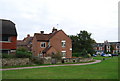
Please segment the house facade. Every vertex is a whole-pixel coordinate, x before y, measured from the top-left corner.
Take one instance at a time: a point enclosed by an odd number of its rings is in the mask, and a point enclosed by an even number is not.
[[[71,58],[72,56],[72,40],[65,34],[63,30],[58,30],[54,28],[53,27],[52,33],[48,34],[44,34],[44,31],[41,31],[41,33],[35,33],[33,38],[32,45],[32,51],[35,57],[36,56],[43,56],[41,57],[47,56],[51,56],[52,54],[61,53],[62,55],[62,57],[67,58]]]
[[[32,50],[32,41],[33,37],[28,34],[27,37],[26,37],[22,40],[17,40],[17,48],[21,48],[21,47],[26,49],[26,50],[31,52]]]
[[[111,53],[109,52],[114,53],[120,53],[120,42],[108,42],[107,40],[105,41],[103,42],[105,43],[96,43],[94,46],[94,50],[97,51],[95,52],[100,54],[105,52],[106,49],[106,52]]]
[[[16,52],[17,37],[17,33],[15,25],[12,21],[3,19],[0,19],[0,24],[1,22],[0,26],[0,30],[3,30],[1,32],[3,33],[0,33],[0,52],[3,54],[15,54]]]

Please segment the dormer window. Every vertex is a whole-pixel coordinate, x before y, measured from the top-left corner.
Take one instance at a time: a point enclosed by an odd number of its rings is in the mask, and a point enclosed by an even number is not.
[[[65,47],[66,46],[66,42],[67,41],[63,40],[60,42],[62,43],[62,47]]]
[[[46,42],[41,42],[40,48],[41,46],[41,48],[45,48],[46,46]]]

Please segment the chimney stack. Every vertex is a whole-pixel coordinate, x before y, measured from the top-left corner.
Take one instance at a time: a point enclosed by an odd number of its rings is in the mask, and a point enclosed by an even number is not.
[[[54,27],[53,26],[52,33],[53,33],[57,31],[58,30]]]
[[[30,37],[30,34],[27,34],[27,37]]]
[[[44,34],[44,31],[40,31],[41,34]]]

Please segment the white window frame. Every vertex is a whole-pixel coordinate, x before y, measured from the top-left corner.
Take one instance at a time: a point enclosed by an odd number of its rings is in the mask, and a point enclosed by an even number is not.
[[[116,45],[116,49],[119,49],[118,45],[117,47]]]
[[[107,49],[110,49],[110,46],[107,46]]]
[[[62,57],[64,57],[65,59],[66,55],[66,51],[61,51],[62,55]],[[65,53],[64,55],[62,54]]]
[[[46,46],[46,42],[41,42],[40,45],[41,49],[42,48],[45,48]],[[42,46],[42,44],[45,44],[45,46],[43,47]]]
[[[51,46],[49,41],[48,44],[49,48]]]
[[[67,41],[63,40],[60,42],[62,43],[62,47],[66,47],[66,42]]]

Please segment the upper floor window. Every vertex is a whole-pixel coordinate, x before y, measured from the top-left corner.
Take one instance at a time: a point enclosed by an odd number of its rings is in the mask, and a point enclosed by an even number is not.
[[[66,41],[64,40],[60,41],[62,42],[62,47],[65,47],[66,45]]]
[[[2,36],[2,40],[1,38],[0,41],[5,42],[10,42],[10,37],[6,36]]]
[[[107,46],[107,49],[110,49],[110,46]]]
[[[118,47],[120,46],[116,46],[116,49],[120,48]]]
[[[41,46],[40,44],[41,48],[45,48],[46,46],[46,42],[41,42]]]

